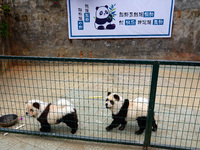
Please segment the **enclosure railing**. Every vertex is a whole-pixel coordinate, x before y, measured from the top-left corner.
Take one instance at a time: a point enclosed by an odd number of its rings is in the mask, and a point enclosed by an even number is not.
[[[200,83],[200,62],[190,62],[168,61],[111,59],[63,58],[31,57],[5,56],[0,56],[0,116],[10,113],[17,114],[20,118],[17,124],[11,127],[1,127],[0,131],[17,133],[52,136],[77,139],[115,143],[139,145],[146,147],[155,147],[177,149],[200,149],[199,137],[200,127]],[[40,126],[37,121],[25,115],[25,102],[35,98],[50,103],[60,98],[64,98],[69,100],[76,106],[79,122],[79,127],[76,134],[71,134],[66,126],[62,125],[56,125],[52,127],[52,131],[48,133],[39,131]],[[111,123],[112,119],[112,115],[110,111],[105,108],[105,103],[107,92],[113,92],[117,93],[126,99],[134,99],[138,97],[144,97],[149,99],[147,122],[145,133],[141,135],[135,135],[134,131],[138,128],[136,122],[128,122],[125,130],[120,132],[117,128],[107,133],[105,127]],[[151,132],[153,116],[155,117],[159,129],[155,132]],[[16,129],[15,127],[24,124],[24,128]]]

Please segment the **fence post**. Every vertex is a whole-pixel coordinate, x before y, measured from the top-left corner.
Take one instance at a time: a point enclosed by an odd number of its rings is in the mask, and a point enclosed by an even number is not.
[[[156,96],[157,83],[158,79],[159,67],[159,62],[155,61],[153,65],[152,78],[151,83],[150,96],[149,100],[148,113],[147,120],[146,129],[144,143],[144,149],[147,149],[149,145],[150,147],[151,136],[152,124],[154,113],[155,100]]]

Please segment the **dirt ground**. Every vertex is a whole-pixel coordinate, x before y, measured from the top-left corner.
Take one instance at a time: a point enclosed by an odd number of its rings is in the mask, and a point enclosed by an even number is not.
[[[117,128],[108,133],[105,129],[112,121],[111,112],[105,108],[105,98],[108,92],[114,92],[120,94],[123,98],[134,99],[138,97],[142,97],[149,98],[151,81],[152,67],[149,65],[118,64],[70,62],[47,62],[39,61],[37,62],[31,61],[26,64],[13,66],[0,76],[0,116],[9,113],[16,113],[19,117],[19,122],[13,128],[22,124],[26,125],[19,130],[35,131],[39,131],[40,126],[36,119],[25,116],[25,102],[35,98],[47,102],[53,102],[60,98],[65,98],[69,100],[73,103],[77,110],[79,121],[79,128],[77,132],[74,136],[90,137],[94,137],[100,140],[102,139],[115,140],[136,143],[143,143],[144,139],[144,133],[140,136],[133,134],[138,128],[136,122],[128,122],[127,126],[124,131],[119,131]],[[152,144],[177,147],[200,148],[199,136],[200,128],[200,110],[199,106],[200,96],[200,68],[196,67],[178,66],[160,66],[156,100],[155,105],[155,116],[158,126],[157,132],[152,132],[151,142]],[[71,134],[70,129],[63,124],[52,126],[52,133]]]

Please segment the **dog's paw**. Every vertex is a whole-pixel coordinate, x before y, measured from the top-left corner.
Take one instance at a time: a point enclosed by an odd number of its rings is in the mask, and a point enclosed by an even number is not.
[[[143,133],[144,130],[143,129],[139,129],[139,130],[134,133],[138,135],[139,135]]]
[[[77,130],[78,129],[72,129],[71,132],[73,134],[75,134]]]
[[[49,128],[40,128],[40,131],[43,132],[50,132],[52,130]]]
[[[125,128],[126,127],[122,125],[119,129],[121,131],[123,131]]]
[[[106,131],[108,132],[112,130],[112,128],[108,127],[106,127]]]
[[[157,127],[155,128],[154,126],[152,129],[153,132],[157,131]]]
[[[136,131],[135,134],[139,135],[142,134],[140,131]]]

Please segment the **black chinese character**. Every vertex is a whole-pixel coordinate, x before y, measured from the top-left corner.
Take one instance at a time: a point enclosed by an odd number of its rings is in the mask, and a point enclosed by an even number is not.
[[[143,17],[143,12],[139,12],[139,17]]]
[[[147,24],[151,25],[151,20],[147,20]]]
[[[134,12],[134,17],[138,17],[138,12]]]
[[[130,12],[129,15],[129,17],[133,17],[133,12]]]
[[[119,25],[123,25],[124,23],[123,19],[122,21],[121,19],[119,22]]]
[[[124,17],[128,17],[128,12],[125,12],[124,15]]]
[[[123,13],[121,11],[119,14],[119,17],[123,17]]]

